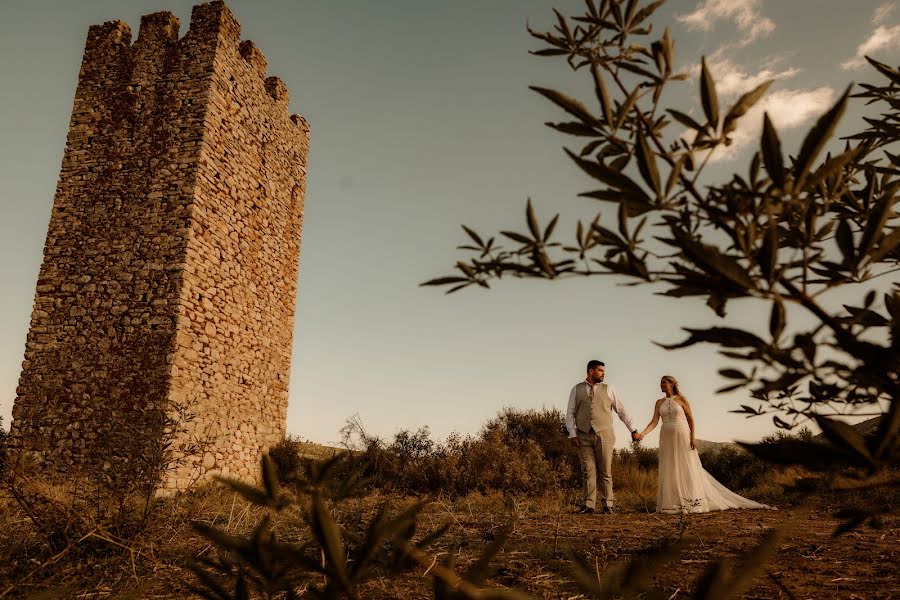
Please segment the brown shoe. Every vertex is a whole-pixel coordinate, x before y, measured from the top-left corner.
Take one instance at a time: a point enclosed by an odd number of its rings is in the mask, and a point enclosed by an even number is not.
[[[614,514],[614,512],[615,512],[613,508],[609,506],[607,506],[602,509],[602,514]]]

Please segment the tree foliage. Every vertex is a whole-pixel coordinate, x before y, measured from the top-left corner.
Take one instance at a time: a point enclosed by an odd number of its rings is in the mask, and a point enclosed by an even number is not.
[[[812,125],[795,154],[785,155],[777,129],[766,113],[758,146],[745,170],[718,184],[702,177],[711,155],[732,143],[734,132],[773,82],[766,81],[728,106],[720,105],[715,81],[704,59],[699,68],[698,110],[663,105],[664,90],[689,77],[675,71],[674,43],[668,30],[656,36],[649,21],[662,2],[641,3],[635,0],[587,0],[585,13],[569,17],[557,11],[552,31],[528,30],[543,46],[532,54],[565,62],[592,82],[595,97],[581,100],[554,89],[531,87],[561,111],[562,121],[546,123],[567,138],[566,154],[583,171],[592,187],[581,194],[615,209],[616,218],[607,223],[608,211],[600,211],[588,222],[579,221],[569,242],[557,241],[559,214],[542,224],[530,199],[525,210],[525,228],[487,236],[463,225],[469,243],[458,247],[466,253],[452,274],[423,283],[453,292],[475,285],[486,287],[502,277],[552,279],[615,274],[631,284],[655,283],[670,298],[700,297],[720,319],[734,300],[765,302],[769,323],[756,332],[722,324],[687,331],[685,340],[662,347],[673,349],[709,343],[735,364],[719,371],[730,383],[719,392],[747,388],[752,400],[735,411],[750,416],[771,414],[777,426],[788,429],[813,418],[832,442],[825,454],[819,445],[796,441],[788,452],[775,451],[778,460],[829,469],[853,468],[866,475],[897,463],[900,422],[900,286],[895,280],[900,267],[900,216],[897,211],[900,165],[896,147],[900,136],[900,70],[869,58],[881,83],[850,88]],[[881,111],[834,151],[836,129],[850,101],[864,102]],[[878,435],[866,440],[835,416],[861,413],[884,414]]]

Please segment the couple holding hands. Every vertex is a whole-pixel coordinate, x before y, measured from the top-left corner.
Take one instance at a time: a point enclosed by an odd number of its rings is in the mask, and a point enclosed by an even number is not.
[[[706,512],[742,508],[772,508],[743,497],[729,490],[703,469],[696,447],[694,419],[688,401],[680,392],[677,380],[668,374],[660,379],[660,388],[664,396],[656,401],[652,419],[642,432],[638,432],[613,386],[605,383],[605,364],[592,359],[587,365],[586,379],[572,387],[567,407],[565,423],[571,443],[577,448],[581,467],[583,491],[583,505],[576,511],[583,514],[596,512],[613,513],[614,501],[611,469],[615,437],[612,414],[616,413],[631,432],[632,440],[638,443],[662,421],[659,443],[659,468],[657,502],[657,512],[667,513]],[[598,484],[601,504],[597,506]]]

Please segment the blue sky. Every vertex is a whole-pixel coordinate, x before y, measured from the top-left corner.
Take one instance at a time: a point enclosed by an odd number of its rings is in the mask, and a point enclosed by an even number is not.
[[[544,29],[554,22],[550,3],[536,0],[233,1],[228,4],[241,23],[244,39],[253,39],[268,59],[269,73],[280,76],[291,90],[292,108],[312,122],[312,136],[287,430],[316,442],[334,442],[345,419],[357,413],[370,432],[388,437],[400,429],[428,425],[439,439],[454,431],[471,434],[506,405],[521,408],[564,407],[570,387],[583,377],[585,361],[600,357],[640,427],[649,419],[660,374],[676,374],[695,409],[699,437],[710,440],[755,439],[774,429],[770,421],[727,414],[746,398],[740,393],[716,396],[723,360],[705,348],[665,353],[651,342],[680,340],[680,327],[709,324],[716,317],[699,301],[663,299],[650,287],[627,288],[608,278],[547,282],[504,281],[490,291],[475,290],[449,296],[417,284],[447,271],[456,259],[455,245],[465,242],[460,222],[487,232],[521,224],[528,196],[544,219],[560,211],[562,232],[597,210],[593,201],[576,198],[590,184],[560,151],[565,139],[542,124],[560,115],[528,85],[553,87],[579,95],[589,89],[581,74],[572,75],[560,62],[528,55],[535,48],[524,24]],[[0,414],[8,425],[85,36],[89,25],[122,18],[136,31],[140,15],[161,10],[175,11],[186,31],[192,2],[177,0],[35,0],[29,3],[5,2],[0,35],[0,199],[0,264],[6,284],[0,301]],[[765,109],[779,128],[786,152],[795,151],[809,126],[851,82],[874,78],[859,59],[864,52],[894,63],[900,51],[900,12],[893,2],[816,0],[695,0],[670,2],[657,13],[656,28],[671,26],[679,65],[692,70],[706,54],[725,104],[766,78],[778,80],[758,109],[745,117],[734,146],[711,166],[713,180],[745,168]],[[761,316],[757,307],[734,304],[726,320],[731,325],[753,325]],[[690,80],[670,100],[681,109],[696,106],[696,81]],[[580,12],[583,1],[555,2],[565,12]],[[854,107],[845,118],[845,132],[860,115]]]

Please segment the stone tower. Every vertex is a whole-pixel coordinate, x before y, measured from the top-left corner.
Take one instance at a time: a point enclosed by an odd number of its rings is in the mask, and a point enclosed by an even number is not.
[[[175,421],[175,459],[163,485],[174,490],[212,471],[241,478],[256,475],[260,452],[284,437],[309,134],[307,121],[288,112],[288,92],[280,79],[266,76],[266,60],[251,41],[240,42],[240,25],[222,1],[194,6],[189,31],[179,38],[179,20],[168,11],[144,16],[133,45],[129,26],[117,20],[89,29],[41,267],[11,427],[13,440],[52,471],[71,473],[92,462],[130,461],[143,450],[158,445]],[[138,442],[129,446],[132,456],[122,455],[122,437]]]

